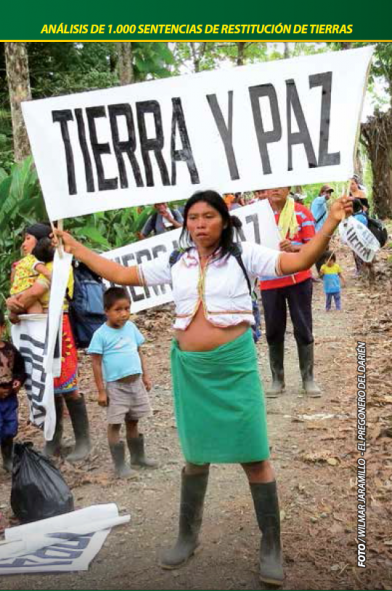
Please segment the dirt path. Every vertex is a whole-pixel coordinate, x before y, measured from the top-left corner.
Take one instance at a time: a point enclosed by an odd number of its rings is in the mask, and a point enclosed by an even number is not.
[[[279,483],[286,578],[284,589],[392,589],[392,563],[390,526],[391,506],[388,494],[382,502],[368,482],[368,554],[366,570],[356,567],[356,375],[356,341],[368,339],[358,328],[358,311],[363,301],[363,290],[352,282],[343,294],[344,312],[325,314],[321,284],[315,286],[314,313],[317,377],[325,395],[320,399],[310,399],[300,395],[300,380],[295,343],[290,324],[286,347],[286,393],[277,401],[268,401],[268,419],[273,459]],[[132,516],[130,525],[113,530],[89,571],[69,574],[2,577],[0,588],[16,589],[258,589],[257,558],[259,536],[248,486],[241,469],[236,466],[212,466],[202,533],[203,550],[180,571],[162,571],[157,565],[158,551],[173,542],[176,535],[180,472],[182,463],[172,411],[168,352],[171,338],[167,320],[163,320],[158,339],[147,343],[155,386],[153,392],[154,418],[146,423],[144,431],[149,450],[161,463],[160,470],[140,472],[140,480],[121,484],[113,480],[106,440],[104,416],[96,404],[92,378],[87,360],[83,360],[81,386],[88,400],[93,433],[94,449],[90,461],[76,470],[64,462],[62,468],[73,489],[76,506],[81,507],[96,503],[113,502]],[[0,473],[0,510],[9,515],[9,478]],[[383,487],[392,487],[392,467],[384,449],[384,466],[378,477]],[[265,343],[258,345],[260,368],[263,376],[269,376]],[[378,334],[375,341],[382,347],[388,337]],[[37,433],[25,428],[24,434],[39,441]],[[144,320],[146,330],[151,322],[148,318]]]

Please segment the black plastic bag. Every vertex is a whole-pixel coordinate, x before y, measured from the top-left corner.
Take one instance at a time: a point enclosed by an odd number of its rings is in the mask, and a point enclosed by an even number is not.
[[[54,466],[50,460],[34,449],[31,442],[15,443],[14,450],[11,496],[11,507],[17,518],[23,523],[31,522],[66,513],[74,510],[73,495],[58,469]]]

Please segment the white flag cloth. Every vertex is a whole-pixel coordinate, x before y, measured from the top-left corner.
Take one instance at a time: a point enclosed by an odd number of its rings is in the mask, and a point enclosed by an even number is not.
[[[376,253],[380,248],[380,243],[365,225],[358,221],[354,216],[351,216],[339,224],[339,229],[340,237],[342,242],[350,247],[363,261],[368,262],[372,261]]]
[[[44,363],[46,346],[47,324],[48,317],[44,314],[22,315],[18,324],[12,326],[11,333],[13,343],[20,352],[24,359],[27,378],[25,384],[25,388],[30,408],[30,422],[44,429],[45,440],[52,440],[56,423],[56,417],[54,403],[54,377],[52,371],[45,371]]]
[[[130,515],[120,516],[116,504],[97,505],[55,517],[16,527],[5,530],[6,543],[0,544],[0,574],[15,574],[39,572],[87,570],[90,563],[102,546],[112,527],[130,522]]]
[[[12,326],[11,334],[13,343],[19,350],[24,358],[27,377],[25,387],[30,407],[30,418],[31,422],[42,428],[43,426],[45,440],[49,440],[53,438],[56,422],[54,399],[54,378],[61,375],[61,345],[63,304],[73,255],[64,252],[61,259],[56,250],[52,274],[48,314],[32,315],[20,315],[21,322]]]

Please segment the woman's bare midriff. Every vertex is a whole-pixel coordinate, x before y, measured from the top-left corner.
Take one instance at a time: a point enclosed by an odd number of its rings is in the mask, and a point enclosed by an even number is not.
[[[199,305],[198,310],[191,323],[185,331],[176,329],[175,334],[180,350],[192,352],[199,352],[208,351],[234,340],[243,334],[249,328],[249,324],[245,322],[232,326],[224,328],[220,328],[210,323],[205,317],[202,305]]]

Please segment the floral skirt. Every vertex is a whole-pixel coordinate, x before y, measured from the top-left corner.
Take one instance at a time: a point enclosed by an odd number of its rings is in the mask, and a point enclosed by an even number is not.
[[[78,363],[77,352],[68,314],[64,313],[63,315],[62,336],[62,344],[61,373],[60,377],[54,379],[54,389],[55,395],[61,395],[69,393],[78,389],[77,377]]]

